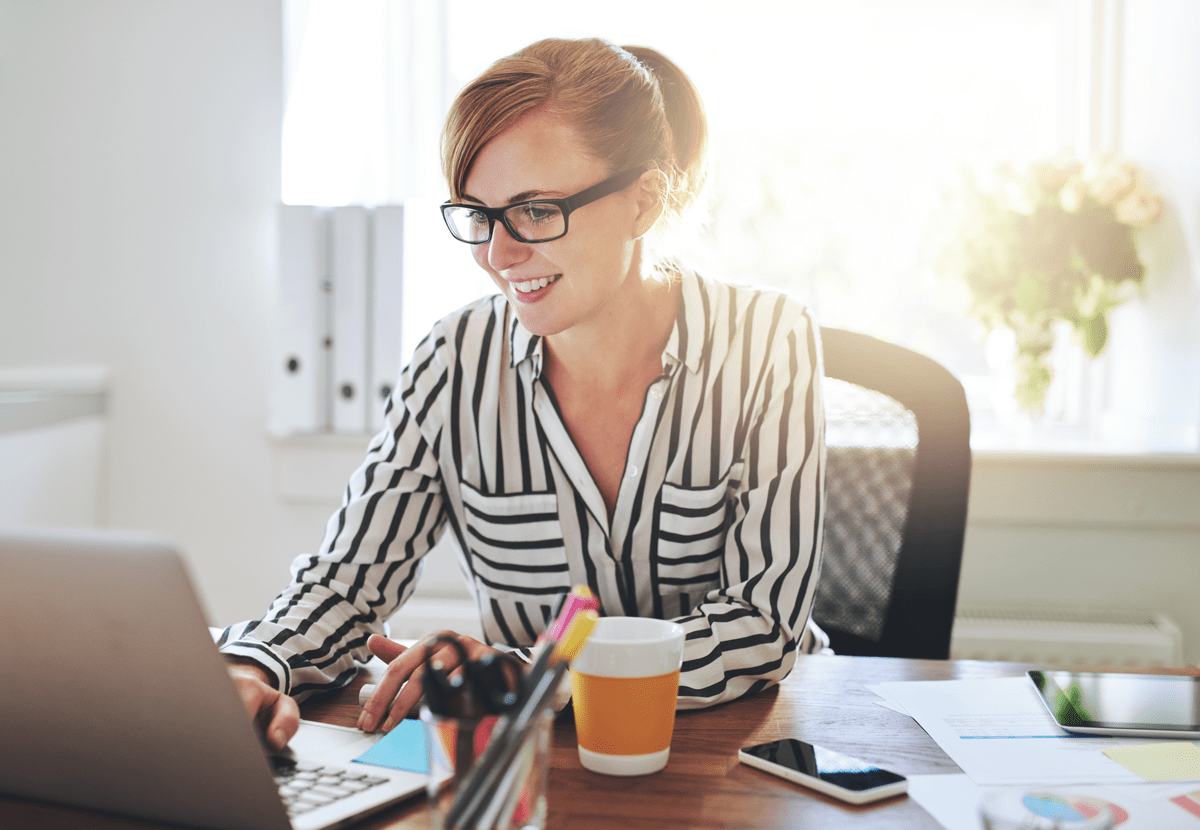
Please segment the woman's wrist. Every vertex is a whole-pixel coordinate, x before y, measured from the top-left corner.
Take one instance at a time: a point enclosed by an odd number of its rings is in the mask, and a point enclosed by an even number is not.
[[[258,663],[248,658],[237,656],[226,655],[225,658],[229,672],[233,674],[252,677],[261,681],[272,688],[278,688],[277,678]]]

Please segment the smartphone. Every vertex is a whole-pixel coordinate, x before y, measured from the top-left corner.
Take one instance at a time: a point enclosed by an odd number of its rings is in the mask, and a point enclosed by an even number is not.
[[[862,760],[796,739],[785,739],[740,749],[739,761],[851,804],[862,804],[906,793],[908,781],[905,777]]]

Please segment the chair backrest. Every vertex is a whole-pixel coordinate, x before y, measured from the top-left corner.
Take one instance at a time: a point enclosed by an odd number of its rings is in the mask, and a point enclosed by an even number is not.
[[[911,350],[854,332],[823,327],[827,461],[823,561],[812,617],[828,634],[835,654],[948,659],[964,540],[971,464],[969,415],[963,386],[940,364]]]

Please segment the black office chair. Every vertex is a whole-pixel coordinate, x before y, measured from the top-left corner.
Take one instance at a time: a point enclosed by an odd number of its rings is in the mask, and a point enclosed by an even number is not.
[[[963,386],[940,364],[913,351],[859,333],[823,327],[827,461],[823,560],[812,616],[829,636],[831,648],[838,654],[945,659],[949,656],[966,522],[971,459],[968,410]]]

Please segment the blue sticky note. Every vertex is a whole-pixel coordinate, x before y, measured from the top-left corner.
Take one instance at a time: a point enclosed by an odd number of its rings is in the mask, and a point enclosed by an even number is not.
[[[426,774],[429,772],[423,724],[419,720],[405,719],[364,753],[354,760],[355,762]]]

